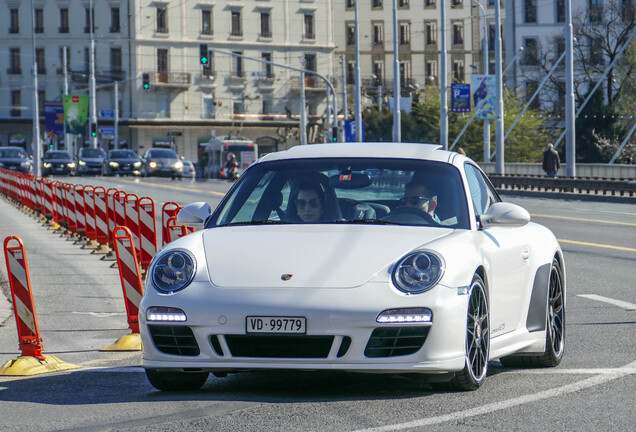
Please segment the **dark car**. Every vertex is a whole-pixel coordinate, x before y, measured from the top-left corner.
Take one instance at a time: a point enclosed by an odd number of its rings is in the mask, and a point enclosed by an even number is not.
[[[50,150],[45,153],[43,158],[42,165],[43,168],[42,175],[45,176],[53,174],[68,175],[74,175],[76,171],[76,164],[68,151]]]
[[[159,176],[175,178],[181,178],[183,175],[183,162],[173,150],[162,148],[152,148],[147,150],[143,158],[144,165],[143,170],[143,175],[148,176]]]
[[[83,147],[79,151],[76,161],[77,161],[76,169],[77,175],[92,174],[101,174],[103,162],[106,157],[106,154],[104,150],[100,148]]]
[[[117,174],[124,175],[141,175],[143,163],[137,154],[133,150],[127,149],[118,149],[114,150],[110,150],[106,158],[104,159],[102,169],[102,175],[109,176]]]
[[[3,168],[17,171],[25,173],[30,173],[33,169],[33,163],[31,158],[27,154],[25,150],[19,147],[0,147],[0,168]]]

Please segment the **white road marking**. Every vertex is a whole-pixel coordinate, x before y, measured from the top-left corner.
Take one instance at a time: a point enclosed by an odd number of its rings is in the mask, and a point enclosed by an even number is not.
[[[87,368],[77,369],[76,372],[90,372],[111,373],[143,373],[145,368],[139,367],[91,367]]]
[[[576,296],[585,298],[602,302],[603,302],[629,310],[636,310],[636,304],[631,303],[606,297],[594,294],[584,294]]]
[[[110,317],[112,316],[125,315],[125,313],[121,312],[110,313],[100,312],[84,312],[74,311],[71,313],[75,314],[84,315],[91,315],[100,318]]]
[[[525,404],[536,402],[545,399],[551,398],[597,386],[633,373],[636,366],[636,361],[635,361],[621,368],[614,369],[615,373],[605,373],[570,384],[536,393],[489,404],[480,407],[433,417],[416,420],[409,422],[366,429],[357,431],[358,432],[372,432],[395,431],[415,428],[454,421],[458,421],[467,418],[485,414]]]

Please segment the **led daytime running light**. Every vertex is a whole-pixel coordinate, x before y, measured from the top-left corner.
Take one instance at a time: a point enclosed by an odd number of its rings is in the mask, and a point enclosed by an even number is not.
[[[432,323],[432,311],[427,308],[403,308],[401,309],[389,309],[379,314],[376,320],[379,323],[422,323]]]
[[[184,311],[180,310],[182,309],[167,307],[151,307],[147,309],[146,316],[147,321],[158,321],[179,322],[183,322],[187,321],[187,317]]]

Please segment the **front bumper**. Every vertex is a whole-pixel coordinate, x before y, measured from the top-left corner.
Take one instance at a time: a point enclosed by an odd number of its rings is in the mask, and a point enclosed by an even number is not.
[[[144,348],[141,365],[150,369],[175,369],[198,368],[216,372],[264,369],[335,370],[386,373],[446,373],[461,370],[465,363],[466,314],[468,296],[458,294],[458,290],[439,286],[429,292],[415,296],[398,295],[385,283],[368,283],[360,287],[348,289],[221,289],[199,281],[179,293],[168,296],[157,294],[153,287],[148,286],[139,311],[140,330]],[[306,317],[308,330],[305,335],[255,335],[246,333],[246,320],[248,316]],[[426,307],[433,311],[433,322],[429,324],[393,323],[377,323],[376,318],[384,309]],[[151,305],[178,308],[187,314],[187,322],[147,322],[146,311]]]

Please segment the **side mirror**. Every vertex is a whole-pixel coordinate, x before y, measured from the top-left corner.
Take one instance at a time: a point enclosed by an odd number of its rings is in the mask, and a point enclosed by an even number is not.
[[[527,210],[515,204],[502,202],[498,202],[491,205],[487,212],[478,217],[482,227],[497,226],[522,226],[526,224],[530,221],[530,215]]]
[[[202,228],[206,220],[211,214],[211,208],[209,204],[205,202],[195,202],[197,203],[188,204],[179,211],[177,215],[177,224],[195,228],[196,229]]]

